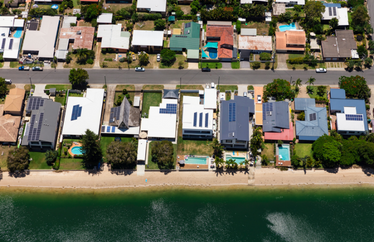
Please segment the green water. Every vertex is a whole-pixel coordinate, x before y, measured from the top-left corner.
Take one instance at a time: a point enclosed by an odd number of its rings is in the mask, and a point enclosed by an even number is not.
[[[372,233],[374,217],[374,188],[315,189],[305,188],[296,190],[276,189],[268,190],[252,188],[233,191],[205,190],[154,190],[150,192],[128,192],[121,190],[116,194],[93,193],[89,194],[44,194],[32,192],[0,192],[0,241],[299,241],[373,241]]]

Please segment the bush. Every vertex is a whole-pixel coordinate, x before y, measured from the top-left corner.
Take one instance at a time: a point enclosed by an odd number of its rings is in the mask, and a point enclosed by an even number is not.
[[[254,69],[259,69],[261,65],[261,63],[257,61],[251,63],[251,67]]]
[[[53,167],[54,170],[58,170],[60,166],[60,158],[58,158],[54,164]]]
[[[261,54],[260,52],[260,60],[271,60],[271,54],[266,52],[262,52]]]
[[[162,19],[162,15],[158,13],[154,13],[156,14],[138,14],[138,19],[141,21],[153,20],[157,20]]]
[[[366,106],[366,110],[369,110],[370,109],[370,105],[368,104],[364,105]]]
[[[253,85],[249,85],[248,88],[248,90],[254,90],[254,89]]]
[[[126,58],[124,57],[120,58],[119,60],[121,63],[126,62]]]
[[[241,30],[241,21],[237,20],[236,25],[236,29],[238,34],[240,34]]]
[[[88,64],[93,64],[95,62],[91,59],[89,59],[85,62]]]
[[[155,29],[156,30],[163,30],[165,29],[166,21],[161,19],[154,21]]]
[[[176,53],[173,51],[169,49],[163,49],[161,52],[161,61],[163,65],[170,66],[175,62],[176,58]]]
[[[270,62],[265,62],[265,69],[270,69]]]
[[[298,114],[297,119],[301,121],[304,121],[305,119],[305,112],[300,112],[302,113]]]
[[[128,93],[127,89],[123,89],[122,91],[123,95],[129,94]]]
[[[303,64],[304,62],[304,57],[295,57],[297,58],[293,58],[287,59],[287,62],[290,64]]]

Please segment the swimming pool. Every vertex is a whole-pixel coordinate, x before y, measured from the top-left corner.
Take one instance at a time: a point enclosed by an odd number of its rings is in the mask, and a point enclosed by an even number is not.
[[[207,163],[207,157],[189,157],[185,159],[185,163],[188,164],[197,164],[206,165]]]
[[[208,48],[205,50],[209,52],[209,57],[212,59],[216,59],[218,55],[217,53],[217,49],[213,48]]]
[[[81,148],[81,146],[76,146],[72,148],[71,151],[74,155],[82,155],[84,153]]]
[[[16,31],[13,36],[15,38],[20,38],[22,34],[22,28],[19,28],[19,26],[16,30]]]
[[[283,145],[278,147],[279,160],[285,161],[289,161],[290,160],[290,156],[289,147],[288,145]]]
[[[226,155],[226,161],[230,159],[232,159],[236,162],[235,163],[239,164],[247,159],[244,157],[233,157],[230,155]]]
[[[288,25],[283,25],[279,26],[279,30],[282,32],[289,30],[296,30],[296,28],[295,23],[292,23]]]

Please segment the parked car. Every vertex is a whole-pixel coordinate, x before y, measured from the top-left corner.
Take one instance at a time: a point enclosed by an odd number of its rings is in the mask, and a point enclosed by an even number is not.
[[[5,79],[5,83],[8,84],[12,84],[12,83],[11,79]]]
[[[136,67],[135,70],[137,72],[143,72],[146,70],[142,67]]]
[[[324,68],[317,68],[316,71],[316,73],[325,73],[328,71]]]
[[[210,72],[210,68],[207,67],[205,68],[200,69],[203,71],[201,72]]]
[[[29,71],[30,69],[30,67],[26,66],[21,66],[17,69],[19,69],[19,71]]]
[[[161,58],[160,54],[157,54],[157,62],[160,62]]]
[[[43,71],[43,68],[41,67],[36,66],[32,68],[32,71]]]
[[[247,92],[243,92],[243,97],[247,97]]]
[[[258,103],[261,103],[261,95],[258,95],[257,98]]]

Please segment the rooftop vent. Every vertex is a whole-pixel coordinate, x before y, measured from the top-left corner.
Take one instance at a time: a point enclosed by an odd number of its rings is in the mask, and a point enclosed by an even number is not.
[[[79,30],[78,32],[77,30],[77,35],[81,35],[81,30]]]

